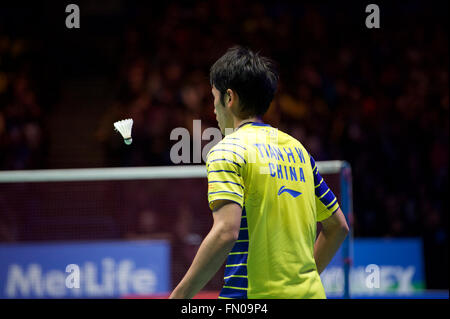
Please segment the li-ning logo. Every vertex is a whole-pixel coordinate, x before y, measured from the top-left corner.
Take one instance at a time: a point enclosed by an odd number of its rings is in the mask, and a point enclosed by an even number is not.
[[[278,196],[279,196],[283,193],[285,192],[289,194],[293,197],[295,198],[299,196],[300,194],[301,196],[301,192],[296,191],[291,189],[288,189],[284,186],[280,187],[280,188],[278,192]]]

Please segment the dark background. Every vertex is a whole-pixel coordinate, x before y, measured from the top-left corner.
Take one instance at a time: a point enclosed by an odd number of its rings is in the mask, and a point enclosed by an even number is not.
[[[143,1],[75,1],[81,12],[81,29],[67,29],[65,7],[72,2],[57,1],[1,3],[0,8],[0,170],[96,167],[171,165],[169,154],[173,142],[168,137],[174,127],[185,127],[192,131],[193,119],[201,119],[203,127],[216,127],[208,76],[209,66],[233,44],[245,45],[278,61],[281,79],[276,97],[264,120],[299,139],[317,160],[347,160],[352,165],[355,226],[355,237],[422,237],[424,245],[427,289],[448,288],[448,142],[449,134],[448,53],[448,1],[376,1],[381,10],[381,29],[367,29],[365,8],[370,2],[285,3],[226,0],[147,3]],[[5,207],[11,204],[5,192],[0,192],[0,239],[7,242],[29,240],[24,224]],[[128,147],[112,128],[112,122],[129,117],[134,119],[132,146]],[[118,230],[116,237],[139,236],[138,226],[124,230],[113,222]],[[51,232],[40,232],[40,240],[51,240]],[[136,213],[134,224],[138,225],[140,215]]]

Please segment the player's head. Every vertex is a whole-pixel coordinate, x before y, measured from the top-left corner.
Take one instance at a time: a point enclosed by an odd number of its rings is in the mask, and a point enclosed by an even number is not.
[[[274,62],[246,48],[236,46],[227,50],[227,52],[214,63],[210,70],[210,81],[214,98],[215,112],[222,132],[226,127],[233,127],[233,117],[243,120],[253,117],[262,117],[268,109],[276,91],[278,80],[278,74]]]

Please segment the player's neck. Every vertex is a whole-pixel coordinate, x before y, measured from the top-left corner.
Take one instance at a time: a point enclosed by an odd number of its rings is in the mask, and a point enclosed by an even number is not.
[[[245,119],[242,119],[234,118],[234,129],[236,130],[246,124],[254,122],[262,122],[261,118],[256,116],[254,117],[249,118]]]

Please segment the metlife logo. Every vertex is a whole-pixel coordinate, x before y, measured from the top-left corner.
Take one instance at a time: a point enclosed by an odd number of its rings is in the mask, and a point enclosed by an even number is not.
[[[157,242],[135,243],[119,242],[80,244],[17,245],[0,246],[0,298],[115,298],[130,295],[147,295],[158,293],[167,292],[169,288],[169,246],[166,242]]]

